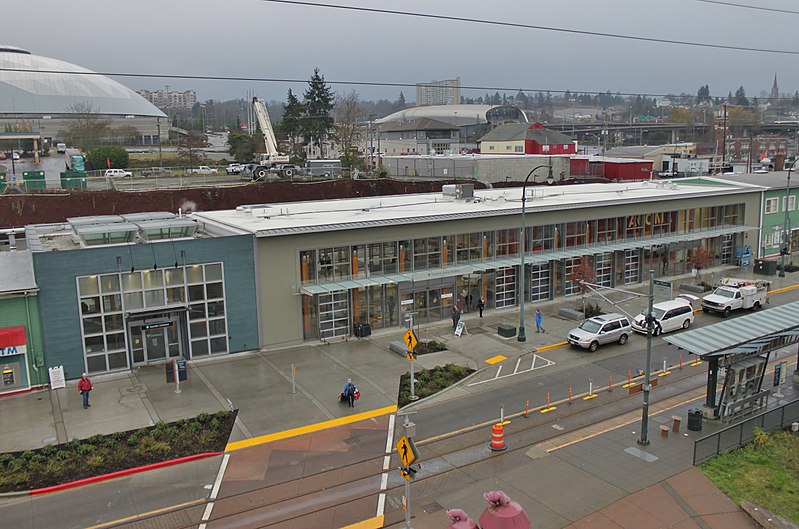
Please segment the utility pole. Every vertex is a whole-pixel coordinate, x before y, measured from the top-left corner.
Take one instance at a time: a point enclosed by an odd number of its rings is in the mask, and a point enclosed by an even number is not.
[[[642,385],[644,396],[642,411],[642,419],[640,439],[638,440],[638,444],[645,446],[649,444],[648,435],[649,401],[651,386],[650,382],[651,370],[651,360],[653,335],[655,326],[653,314],[654,294],[654,270],[649,270],[648,306],[645,319],[647,332],[646,360],[644,378]],[[639,293],[580,281],[580,284],[599,296],[600,298],[614,306],[618,310],[632,319],[634,316],[627,312],[621,305],[633,299],[642,297],[643,295]],[[611,300],[602,294],[599,290],[607,290],[629,294],[630,297],[615,301]]]
[[[648,306],[646,318],[647,338],[645,372],[645,378],[642,386],[644,397],[642,409],[642,418],[640,438],[638,444],[644,446],[649,445],[648,434],[649,404],[651,386],[650,379],[652,347],[652,340],[654,328],[653,306],[654,300],[654,270],[649,270],[649,283]]]

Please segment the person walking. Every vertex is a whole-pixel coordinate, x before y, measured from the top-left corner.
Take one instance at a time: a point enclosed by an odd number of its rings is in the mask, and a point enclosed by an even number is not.
[[[348,407],[353,408],[355,399],[355,393],[357,389],[353,382],[351,378],[348,378],[346,383],[344,387],[344,394],[348,403]]]
[[[477,307],[479,311],[479,317],[481,318],[483,317],[483,313],[485,306],[485,302],[482,296],[478,298]]]
[[[453,331],[455,331],[457,327],[460,317],[461,312],[457,305],[453,305],[451,311],[451,315],[453,327]]]
[[[542,312],[541,314],[540,309],[536,309],[535,319],[536,327],[537,328],[536,333],[545,333],[545,331],[542,325],[543,319]]]
[[[78,392],[82,395],[83,407],[85,409],[91,406],[89,403],[89,395],[93,387],[92,383],[88,377],[87,373],[83,373],[81,378],[78,383]]]

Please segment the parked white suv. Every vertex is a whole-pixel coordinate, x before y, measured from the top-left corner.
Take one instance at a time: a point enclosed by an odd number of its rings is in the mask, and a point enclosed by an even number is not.
[[[105,172],[106,179],[119,178],[128,177],[132,177],[132,172],[126,171],[122,169],[107,169]]]
[[[657,336],[662,333],[676,330],[681,328],[686,330],[694,321],[693,308],[691,304],[691,299],[686,299],[686,297],[678,297],[677,299],[659,303],[653,305],[653,313],[655,324],[653,335]],[[647,309],[644,309],[640,315],[636,316],[632,324],[632,329],[638,332],[646,334],[647,330],[646,325],[646,315]]]
[[[567,337],[568,342],[572,345],[594,352],[600,344],[615,342],[622,344],[626,343],[632,331],[630,321],[626,316],[616,313],[601,315],[590,318],[586,320],[578,327],[570,331]]]

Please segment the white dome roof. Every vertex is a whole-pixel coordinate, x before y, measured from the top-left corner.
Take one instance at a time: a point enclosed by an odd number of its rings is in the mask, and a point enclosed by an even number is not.
[[[23,115],[40,114],[51,115],[70,114],[75,112],[74,105],[89,103],[95,112],[107,115],[130,115],[150,117],[166,117],[163,112],[133,91],[114,80],[81,67],[55,59],[33,55],[29,52],[12,46],[0,46],[0,114]]]

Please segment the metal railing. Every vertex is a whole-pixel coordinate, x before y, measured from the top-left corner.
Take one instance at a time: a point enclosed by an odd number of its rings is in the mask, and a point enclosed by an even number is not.
[[[694,442],[693,459],[693,464],[696,465],[713,458],[722,453],[742,446],[754,439],[756,428],[769,432],[788,427],[791,423],[799,421],[799,400],[794,401],[767,411],[698,439]]]

